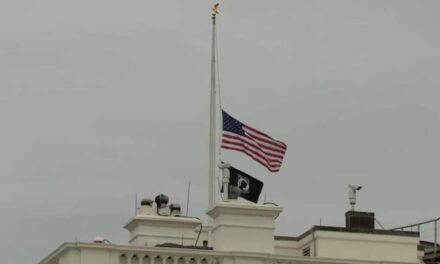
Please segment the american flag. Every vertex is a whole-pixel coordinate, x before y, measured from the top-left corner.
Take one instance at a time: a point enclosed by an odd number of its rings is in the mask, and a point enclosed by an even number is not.
[[[266,134],[240,122],[224,111],[222,111],[223,121],[223,131],[221,148],[239,151],[244,153],[267,168],[270,172],[275,172],[279,171],[287,148],[286,144],[280,141],[274,139]]]

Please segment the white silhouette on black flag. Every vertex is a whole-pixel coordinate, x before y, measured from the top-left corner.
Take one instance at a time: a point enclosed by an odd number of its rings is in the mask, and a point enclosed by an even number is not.
[[[262,189],[264,184],[264,183],[242,171],[239,170],[231,166],[229,169],[230,171],[230,181],[229,186],[230,192],[238,192],[237,194],[241,197],[247,200],[252,202],[257,203]]]

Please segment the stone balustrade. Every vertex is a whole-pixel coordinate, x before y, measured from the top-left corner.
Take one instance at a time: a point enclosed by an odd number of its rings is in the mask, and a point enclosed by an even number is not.
[[[170,255],[166,254],[162,255],[135,253],[122,253],[119,257],[119,264],[214,264],[219,263],[214,258],[210,257],[204,257],[198,256],[196,257],[188,256]]]
[[[300,256],[288,256],[264,253],[234,252],[225,252],[206,249],[171,247],[144,247],[94,243],[65,243],[55,251],[40,262],[40,264],[94,264],[98,263],[119,264],[391,264],[390,262],[382,261],[365,261],[336,259]],[[415,262],[406,262],[406,264],[420,264]]]

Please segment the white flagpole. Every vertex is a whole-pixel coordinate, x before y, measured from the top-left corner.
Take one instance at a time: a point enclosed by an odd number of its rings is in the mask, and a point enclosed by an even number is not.
[[[215,188],[214,188],[216,173],[217,167],[216,169],[217,162],[216,158],[217,146],[217,111],[216,88],[216,70],[215,51],[216,21],[216,16],[218,13],[217,9],[218,5],[217,3],[212,9],[212,30],[211,65],[211,81],[210,104],[210,127],[209,134],[210,132],[209,151],[209,165],[208,198],[208,210],[214,207],[215,199]]]

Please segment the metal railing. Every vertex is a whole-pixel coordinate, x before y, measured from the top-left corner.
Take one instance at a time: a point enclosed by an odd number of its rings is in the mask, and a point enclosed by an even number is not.
[[[436,258],[438,254],[438,241],[437,237],[438,231],[438,222],[440,221],[440,217],[426,221],[420,222],[419,223],[402,226],[396,228],[390,229],[393,230],[399,230],[403,231],[408,228],[412,230],[415,226],[417,228],[417,232],[421,233],[420,232],[420,228],[422,225],[426,225],[432,223],[433,223],[434,242],[433,257]]]

